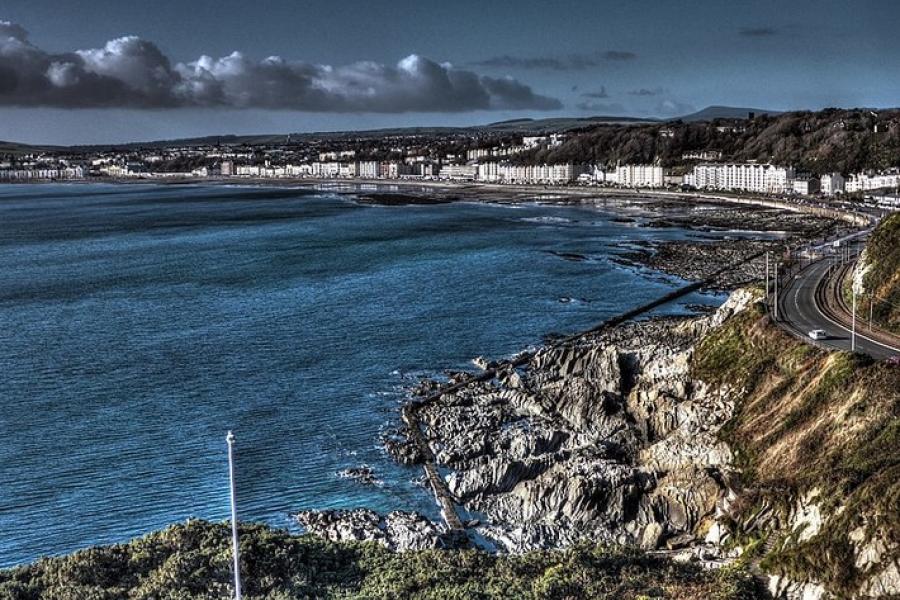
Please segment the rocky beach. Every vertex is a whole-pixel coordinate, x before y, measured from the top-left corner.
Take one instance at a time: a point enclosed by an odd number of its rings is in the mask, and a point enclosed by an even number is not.
[[[501,367],[495,380],[472,384],[417,409],[429,448],[446,477],[447,486],[454,499],[470,513],[484,516],[473,524],[472,531],[499,550],[511,552],[566,546],[588,539],[652,549],[681,549],[704,541],[698,530],[712,527],[718,504],[726,494],[732,459],[730,449],[717,438],[718,429],[730,418],[733,404],[726,391],[714,389],[689,377],[691,351],[702,335],[749,305],[753,293],[740,289],[713,315],[688,319],[655,319],[627,325],[584,339],[571,346],[544,348],[520,368]],[[421,527],[422,516],[392,514],[383,518],[366,511],[317,513],[306,511],[297,517],[308,530],[332,540],[371,539],[399,549],[441,545],[441,526]],[[395,435],[386,446],[398,460],[407,463],[420,460],[413,440],[398,444]],[[418,393],[426,394],[437,384],[423,381]]]

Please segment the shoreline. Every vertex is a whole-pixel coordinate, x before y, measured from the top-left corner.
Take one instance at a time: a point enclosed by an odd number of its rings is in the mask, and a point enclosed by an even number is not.
[[[234,186],[260,187],[267,186],[295,189],[311,188],[350,194],[356,194],[369,190],[333,190],[332,187],[364,187],[387,188],[424,189],[434,192],[466,197],[447,198],[446,202],[463,200],[514,203],[526,200],[539,201],[541,196],[558,196],[588,200],[631,199],[688,201],[716,204],[724,203],[780,209],[839,219],[858,226],[871,225],[872,217],[837,207],[823,206],[749,193],[712,192],[703,190],[681,191],[667,189],[503,184],[476,182],[454,182],[450,181],[366,179],[254,178],[248,177],[180,178],[87,178],[79,180],[43,180],[4,182],[9,185],[69,184],[74,185],[98,184],[125,185],[143,184],[147,185]]]

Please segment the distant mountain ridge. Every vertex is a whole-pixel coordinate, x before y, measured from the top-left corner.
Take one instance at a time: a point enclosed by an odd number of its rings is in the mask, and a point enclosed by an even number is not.
[[[707,122],[719,119],[748,119],[751,112],[756,116],[814,115],[837,111],[853,112],[875,110],[888,113],[893,109],[824,109],[820,111],[792,111],[784,112],[767,109],[711,105],[699,111],[678,117],[662,118],[594,115],[583,117],[518,118],[479,125],[456,127],[404,127],[361,130],[305,132],[272,134],[214,135],[186,138],[104,144],[61,146],[42,144],[31,145],[22,143],[0,141],[0,154],[12,154],[37,151],[63,151],[67,149],[78,151],[90,151],[108,149],[158,148],[168,146],[231,145],[271,145],[319,139],[339,140],[353,138],[372,138],[396,136],[414,136],[433,137],[482,133],[528,135],[541,135],[557,132],[586,132],[601,126],[647,126],[681,122],[686,124]]]
[[[784,113],[781,111],[776,111],[764,109],[735,107],[716,105],[712,105],[701,110],[681,117],[677,119],[686,122],[691,122],[708,121],[718,119],[747,119],[752,112],[755,116],[768,115],[774,116]]]

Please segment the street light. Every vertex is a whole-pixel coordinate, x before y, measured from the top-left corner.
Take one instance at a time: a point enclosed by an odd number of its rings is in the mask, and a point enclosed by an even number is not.
[[[776,322],[778,319],[778,262],[776,261],[774,265],[774,316]]]
[[[232,528],[233,563],[234,579],[234,596],[235,600],[241,600],[242,596],[241,590],[240,575],[239,540],[238,534],[235,483],[233,451],[234,437],[233,433],[229,429],[226,438],[228,453],[230,492],[231,524]]]

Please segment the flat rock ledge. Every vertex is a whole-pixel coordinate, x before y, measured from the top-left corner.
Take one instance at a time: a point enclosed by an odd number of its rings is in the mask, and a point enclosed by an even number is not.
[[[391,550],[401,552],[412,550],[465,547],[468,540],[451,534],[424,516],[414,512],[395,511],[384,515],[368,509],[347,510],[301,511],[293,516],[306,532],[333,542],[343,542],[354,541],[379,543]]]

